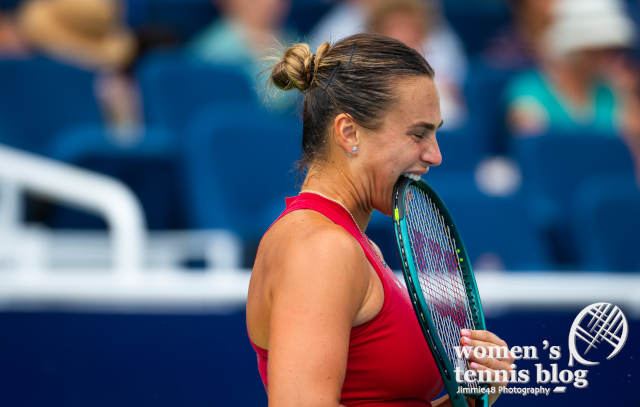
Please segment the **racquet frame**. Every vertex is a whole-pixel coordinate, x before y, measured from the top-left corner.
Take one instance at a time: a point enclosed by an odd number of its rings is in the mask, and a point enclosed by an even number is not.
[[[415,181],[407,177],[401,177],[394,189],[392,208],[392,213],[395,234],[401,260],[403,274],[419,324],[441,374],[446,389],[453,407],[468,407],[466,397],[476,398],[476,406],[488,406],[488,394],[458,394],[458,386],[466,386],[456,381],[454,367],[447,356],[430,311],[421,289],[414,260],[413,250],[410,243],[408,227],[404,215],[404,204],[405,194],[409,186],[414,186],[424,191],[436,206],[449,229],[457,247],[457,254],[465,289],[470,308],[470,312],[476,329],[485,330],[486,328],[479,294],[467,253],[459,233],[451,216],[445,205],[432,188],[423,181]]]

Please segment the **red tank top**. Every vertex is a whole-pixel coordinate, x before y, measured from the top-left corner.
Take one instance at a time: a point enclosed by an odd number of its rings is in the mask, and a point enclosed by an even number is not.
[[[317,211],[344,228],[359,242],[368,260],[374,268],[381,281],[384,292],[384,301],[380,312],[371,320],[361,325],[353,327],[351,331],[346,372],[341,395],[341,403],[347,406],[387,407],[391,406],[418,407],[431,406],[430,401],[438,395],[444,386],[437,367],[416,319],[408,293],[388,266],[382,263],[347,211],[342,206],[319,195],[311,193],[303,193],[295,197],[286,199],[287,207],[277,220],[290,212],[300,209],[309,209]],[[268,385],[267,372],[268,351],[251,343],[257,354],[259,372],[266,389]]]

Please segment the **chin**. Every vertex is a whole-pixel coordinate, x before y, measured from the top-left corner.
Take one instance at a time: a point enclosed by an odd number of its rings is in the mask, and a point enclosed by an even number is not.
[[[374,195],[374,199],[372,203],[374,209],[375,209],[387,216],[391,216],[393,211],[393,194],[395,189],[395,185],[402,176],[403,175],[399,175],[398,177],[392,180],[390,178]]]
[[[391,216],[392,212],[392,202],[393,196],[392,192],[388,194],[385,194],[388,199],[386,199],[379,201],[375,203],[374,208],[375,209],[384,214],[384,215]]]
[[[392,214],[391,205],[389,205],[388,208],[381,208],[377,210],[387,216],[391,216]]]

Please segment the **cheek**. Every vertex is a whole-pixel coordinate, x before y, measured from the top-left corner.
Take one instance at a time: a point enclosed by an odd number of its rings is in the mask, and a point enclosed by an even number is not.
[[[401,151],[394,151],[387,154],[381,162],[379,162],[377,167],[378,171],[383,177],[386,181],[389,177],[397,177],[404,171],[407,166],[406,154]]]
[[[407,159],[407,154],[402,152],[398,152],[387,155],[380,163],[379,161],[374,170],[375,175],[375,182],[374,205],[376,209],[388,215],[391,209],[391,201],[395,184],[399,178],[410,166],[411,161]]]
[[[390,178],[396,178],[419,160],[419,149],[413,139],[403,135],[399,135],[395,132],[389,132],[378,138],[374,144],[372,144],[372,148],[375,148],[375,153],[370,162],[373,166],[372,170],[383,183],[388,183]]]

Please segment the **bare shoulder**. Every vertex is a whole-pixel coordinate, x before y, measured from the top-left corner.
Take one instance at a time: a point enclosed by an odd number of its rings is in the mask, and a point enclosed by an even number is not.
[[[256,258],[252,274],[247,305],[247,321],[252,338],[256,344],[268,342],[270,328],[268,323],[277,309],[285,310],[300,309],[300,305],[313,306],[326,310],[332,309],[354,320],[366,297],[371,277],[367,260],[358,242],[347,231],[316,212],[300,210],[291,213],[284,217],[270,229],[261,242]]]
[[[335,224],[317,212],[299,210],[288,215],[292,217],[282,219],[282,224],[277,225],[271,230],[274,234],[266,236],[264,243],[268,246],[259,248],[265,250],[264,255],[269,266],[269,273],[278,278],[312,279],[329,277],[342,283],[355,282],[365,279],[368,275],[367,263],[362,250],[356,239],[340,226]]]

